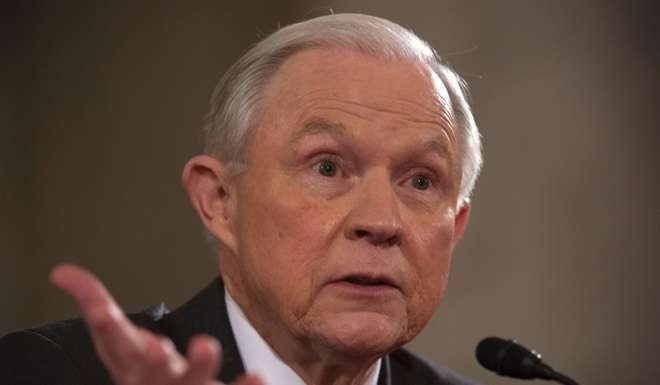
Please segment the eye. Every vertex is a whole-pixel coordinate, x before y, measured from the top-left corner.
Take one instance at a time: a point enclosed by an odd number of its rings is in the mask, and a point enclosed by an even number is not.
[[[422,174],[417,174],[411,179],[411,183],[414,188],[420,190],[425,190],[429,188],[431,184],[431,181],[429,177]]]
[[[324,161],[320,161],[317,165],[317,171],[322,175],[326,177],[332,177],[336,175],[337,171],[337,166],[334,162],[327,160],[322,160]]]

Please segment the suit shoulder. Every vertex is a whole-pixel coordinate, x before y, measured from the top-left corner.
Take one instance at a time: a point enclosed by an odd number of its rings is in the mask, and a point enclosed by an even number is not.
[[[89,331],[82,319],[70,319],[49,324],[39,327],[16,332],[6,335],[0,339],[0,359],[3,364],[0,370],[0,384],[32,385],[41,384],[111,384],[109,375],[98,358]],[[158,321],[167,311],[162,304],[151,308],[140,313],[129,315],[130,320],[137,325],[159,333]]]
[[[56,385],[65,384],[77,385],[82,384],[80,374],[66,352],[56,343],[44,335],[30,330],[11,333],[0,339],[0,380],[0,384],[13,385],[40,385],[51,384]]]
[[[393,381],[396,384],[418,384],[441,385],[480,385],[477,383],[468,379],[449,369],[439,366],[428,360],[405,349],[398,349],[389,355],[390,364]]]

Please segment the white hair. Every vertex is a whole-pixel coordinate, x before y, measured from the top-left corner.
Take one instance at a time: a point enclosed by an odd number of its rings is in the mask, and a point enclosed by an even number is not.
[[[462,175],[458,202],[468,202],[482,164],[481,139],[469,105],[466,85],[463,79],[446,65],[429,45],[412,32],[393,22],[373,16],[358,14],[331,14],[287,26],[278,30],[256,44],[228,69],[219,82],[212,96],[204,130],[205,136],[205,153],[216,157],[227,164],[231,172],[240,172],[245,164],[244,151],[248,139],[254,128],[260,121],[260,100],[265,87],[276,74],[282,63],[295,54],[310,48],[346,48],[381,59],[417,62],[425,64],[441,79],[448,91],[454,122],[462,141]]]

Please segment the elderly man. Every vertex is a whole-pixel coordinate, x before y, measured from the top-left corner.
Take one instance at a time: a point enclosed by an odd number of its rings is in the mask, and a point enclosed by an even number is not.
[[[280,29],[253,47],[229,69],[215,90],[206,127],[206,153],[188,161],[181,177],[195,210],[218,247],[220,278],[179,309],[169,314],[162,306],[126,318],[96,277],[75,266],[60,266],[53,271],[51,280],[78,301],[84,320],[67,321],[6,336],[0,344],[1,384],[162,384],[201,385],[220,381],[244,384],[470,384],[466,379],[430,364],[400,348],[425,326],[443,297],[453,251],[465,229],[469,212],[469,197],[481,164],[480,139],[459,77],[441,63],[429,46],[409,31],[389,21],[365,15],[339,14],[314,19]]]

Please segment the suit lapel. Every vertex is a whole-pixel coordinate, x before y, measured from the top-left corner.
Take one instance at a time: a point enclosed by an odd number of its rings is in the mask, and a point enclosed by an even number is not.
[[[217,379],[223,382],[228,383],[233,381],[245,371],[229,321],[224,296],[224,288],[222,279],[218,278],[189,301],[179,308],[163,317],[160,322],[164,334],[170,337],[179,351],[185,354],[188,344],[192,337],[199,334],[205,334],[215,337],[222,344],[222,367]]]

